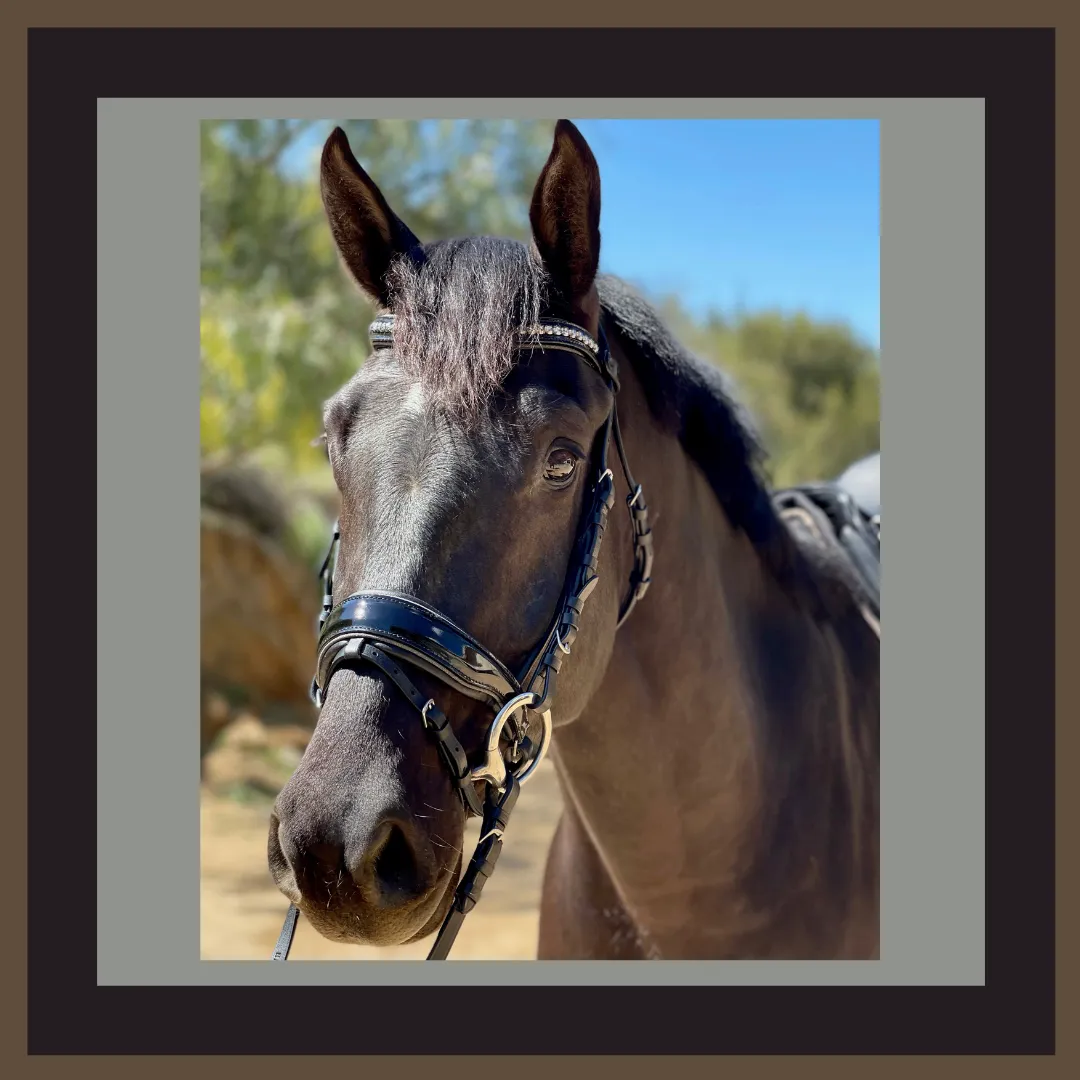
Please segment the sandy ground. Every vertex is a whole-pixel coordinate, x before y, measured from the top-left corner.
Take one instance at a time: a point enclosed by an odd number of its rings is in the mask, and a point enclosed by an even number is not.
[[[285,782],[301,751],[296,745],[268,747],[266,731],[252,719],[208,759],[201,797],[201,957],[208,960],[268,959],[277,939],[288,903],[273,885],[266,863],[267,824],[274,791]],[[523,789],[513,815],[496,872],[485,886],[482,900],[464,922],[450,957],[454,959],[535,959],[540,891],[545,859],[562,806],[553,766],[545,761]],[[325,940],[301,917],[289,959],[379,960],[423,959],[435,938],[402,947],[380,949],[345,945]],[[469,854],[478,836],[479,823],[474,821],[466,839]]]

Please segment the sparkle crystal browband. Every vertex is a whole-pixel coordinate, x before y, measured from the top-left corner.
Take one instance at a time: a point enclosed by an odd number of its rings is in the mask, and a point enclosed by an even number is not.
[[[519,333],[522,349],[550,346],[570,349],[581,354],[595,366],[600,353],[600,345],[592,336],[574,324],[555,319],[545,319],[539,322],[523,327]],[[369,337],[374,348],[386,348],[392,346],[394,319],[393,314],[385,314],[377,317],[369,326]]]

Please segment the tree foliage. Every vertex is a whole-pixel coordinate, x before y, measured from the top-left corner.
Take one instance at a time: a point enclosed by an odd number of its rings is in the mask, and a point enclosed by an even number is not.
[[[321,457],[309,444],[319,432],[321,403],[363,364],[371,308],[340,268],[323,214],[317,183],[317,154],[332,124],[279,120],[205,122],[202,131],[201,439],[204,458],[212,461],[263,460],[293,477],[329,479]],[[763,312],[694,320],[670,298],[661,305],[674,331],[692,350],[722,365],[759,424],[772,459],[772,480],[778,484],[833,475],[857,456],[878,447],[879,368],[876,353],[842,325],[817,323],[804,315]],[[391,204],[423,241],[477,232],[526,238],[528,198],[550,147],[551,127],[545,123],[479,120],[423,121],[342,121],[356,155],[375,178]]]
[[[879,448],[879,363],[876,351],[858,340],[847,325],[815,321],[803,314],[786,315],[775,311],[740,313],[728,320],[715,313],[699,324],[689,317],[673,299],[660,304],[674,333],[694,352],[719,364],[734,384],[734,393],[754,419],[769,454],[770,480],[778,486],[834,476],[859,457]]]

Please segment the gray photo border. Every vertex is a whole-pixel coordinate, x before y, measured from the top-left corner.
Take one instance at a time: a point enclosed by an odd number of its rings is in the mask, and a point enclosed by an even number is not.
[[[470,984],[854,984],[983,985],[985,970],[984,352],[984,110],[982,100],[757,99],[525,100],[379,100],[103,99],[98,102],[98,920],[99,985]],[[887,444],[888,548],[884,588],[888,627],[882,657],[881,959],[873,962],[402,962],[387,963],[202,961],[199,954],[199,479],[199,120],[244,117],[503,117],[877,118],[881,139],[882,441]],[[154,582],[155,609],[168,612],[149,635],[131,634],[146,608],[136,582]],[[963,529],[933,529],[934,522],[963,520]]]

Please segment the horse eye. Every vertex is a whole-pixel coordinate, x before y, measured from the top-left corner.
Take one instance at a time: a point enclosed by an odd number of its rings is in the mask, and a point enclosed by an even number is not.
[[[563,484],[567,482],[572,478],[578,462],[576,455],[564,448],[557,448],[549,454],[545,469],[545,479],[552,483]]]

